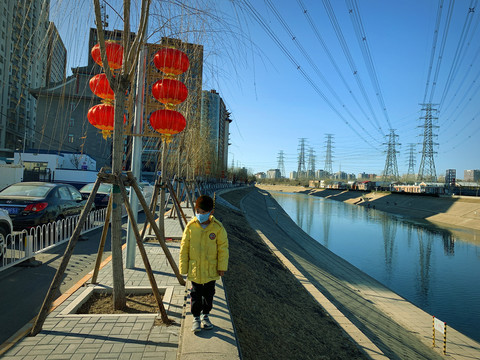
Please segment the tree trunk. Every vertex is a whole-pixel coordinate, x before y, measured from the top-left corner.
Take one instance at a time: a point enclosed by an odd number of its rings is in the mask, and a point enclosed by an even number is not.
[[[123,266],[122,247],[122,198],[119,186],[114,183],[112,191],[113,204],[112,209],[111,241],[112,253],[113,298],[113,303],[114,309],[118,310],[125,309],[126,303]],[[115,116],[113,136],[112,171],[113,174],[117,175],[118,180],[122,171],[124,146],[123,135],[123,129],[125,98],[126,87],[122,89],[124,83],[120,82],[119,86],[121,90],[116,92],[115,101]]]

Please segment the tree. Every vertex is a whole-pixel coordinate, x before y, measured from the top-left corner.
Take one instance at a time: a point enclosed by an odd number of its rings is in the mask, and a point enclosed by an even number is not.
[[[96,26],[102,61],[106,76],[115,95],[114,109],[115,107],[113,138],[112,167],[112,175],[121,176],[123,159],[123,129],[124,111],[126,103],[126,93],[134,77],[140,48],[144,43],[151,0],[142,0],[138,29],[132,41],[130,35],[130,14],[131,0],[123,0],[123,34],[122,38],[123,52],[123,63],[119,72],[114,76],[107,60],[105,41],[105,37],[99,0],[93,0]],[[122,205],[122,198],[119,186],[114,184],[112,189],[113,199],[111,234],[113,289],[113,301],[114,309],[123,309],[126,305],[122,252]]]

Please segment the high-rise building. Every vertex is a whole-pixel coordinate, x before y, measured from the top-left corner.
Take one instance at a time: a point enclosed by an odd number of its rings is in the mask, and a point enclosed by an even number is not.
[[[47,53],[46,76],[45,75],[46,84],[55,83],[65,81],[66,77],[67,49],[66,49],[56,27],[53,22],[50,22],[48,29],[48,46]]]
[[[46,72],[48,40],[49,12],[50,0],[41,1],[29,0],[22,1],[12,0],[0,1],[0,138],[0,156],[11,156],[16,149],[31,147],[36,119],[36,100],[29,92],[29,88],[36,88],[44,85]]]
[[[476,169],[477,170],[464,170],[464,181],[469,182],[476,182],[480,181],[480,170]]]
[[[445,180],[445,184],[448,184],[455,185],[456,179],[456,169],[447,169],[446,171]]]
[[[271,169],[267,171],[267,174],[266,178],[271,179],[277,179],[281,178],[281,173],[279,169]]]
[[[215,176],[224,177],[227,169],[228,155],[228,145],[229,125],[231,121],[230,117],[223,100],[215,90],[211,90],[209,91],[202,91],[201,121],[200,130],[201,132],[206,130],[209,131],[208,137],[210,141],[211,148],[213,152],[211,161]]]

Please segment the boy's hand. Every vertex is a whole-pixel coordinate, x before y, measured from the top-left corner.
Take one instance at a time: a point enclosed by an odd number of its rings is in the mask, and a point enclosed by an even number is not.
[[[224,276],[225,272],[226,271],[218,270],[217,271],[219,276],[222,276],[220,277]]]

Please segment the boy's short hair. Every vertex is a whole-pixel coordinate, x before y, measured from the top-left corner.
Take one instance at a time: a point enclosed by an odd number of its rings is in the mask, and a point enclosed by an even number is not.
[[[199,208],[205,211],[210,211],[213,209],[214,205],[213,199],[210,196],[206,195],[201,195],[201,196],[197,198],[195,205],[196,208]]]

